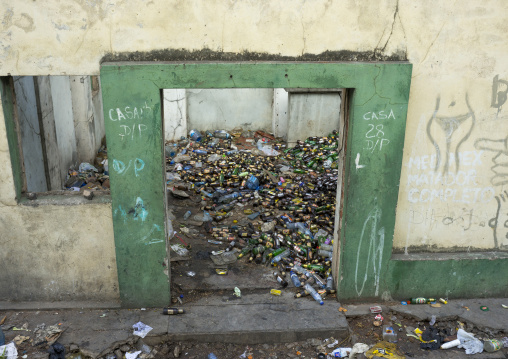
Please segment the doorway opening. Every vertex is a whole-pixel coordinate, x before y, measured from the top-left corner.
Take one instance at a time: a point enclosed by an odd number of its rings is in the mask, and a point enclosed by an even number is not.
[[[287,287],[297,296],[308,295],[303,288],[305,283],[316,289],[322,298],[335,298],[335,286],[332,274],[336,275],[338,232],[342,187],[336,187],[342,183],[347,105],[344,89],[237,88],[233,89],[162,89],[166,168],[167,202],[171,269],[171,291],[174,301],[183,294],[188,302],[213,292],[224,291],[230,294],[237,288],[244,292],[267,292]]]

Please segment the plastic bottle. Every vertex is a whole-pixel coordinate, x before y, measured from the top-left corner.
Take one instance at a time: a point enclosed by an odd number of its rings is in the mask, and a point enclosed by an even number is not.
[[[294,271],[300,274],[303,274],[308,278],[312,277],[312,273],[311,273],[304,268],[300,265],[299,264],[295,264],[293,268]]]
[[[206,150],[202,150],[198,149],[197,150],[193,150],[194,153],[201,155],[206,155],[208,152]]]
[[[289,249],[286,249],[285,251],[277,255],[272,259],[271,263],[274,264],[278,263],[282,258],[285,258],[289,256],[290,254],[290,253]]]
[[[231,138],[231,135],[227,132],[224,130],[216,130],[213,135],[216,138],[224,139],[228,139]]]
[[[300,287],[301,285],[301,283],[299,279],[297,274],[295,272],[291,271],[290,272],[290,277],[295,287]]]
[[[396,332],[391,325],[384,325],[383,328],[383,340],[392,343],[396,343],[397,341],[397,334]]]
[[[190,214],[192,214],[190,210],[189,210],[184,214],[183,219],[186,220],[192,215]]]
[[[257,190],[259,187],[259,182],[258,178],[253,175],[251,175],[247,182],[247,188],[251,189],[252,190]]]
[[[333,245],[323,244],[322,243],[319,247],[320,250],[329,251],[333,251]]]
[[[326,258],[332,258],[333,254],[333,252],[324,250],[323,249],[319,249],[318,254],[318,256]]]
[[[217,359],[216,355],[213,353],[211,353],[208,355],[208,359]]]
[[[503,345],[506,349],[508,346],[508,337],[503,337],[505,338],[502,338]]]
[[[209,214],[208,212],[204,211],[203,214],[197,214],[193,217],[194,219],[195,220],[201,222],[207,222],[212,220],[212,218]]]
[[[312,275],[315,280],[316,283],[319,288],[324,289],[326,286],[326,284],[321,277],[314,273]]]
[[[329,291],[332,290],[333,290],[333,279],[331,275],[328,275],[327,279],[326,280],[326,285],[325,289]]]
[[[239,197],[239,193],[237,192],[233,192],[233,193],[220,197],[218,201],[220,203],[228,203]]]
[[[202,136],[200,132],[194,129],[190,131],[189,136],[192,140],[197,142],[201,141],[201,138]]]
[[[311,294],[312,297],[321,305],[325,304],[324,303],[321,296],[320,295],[309,283],[305,284],[304,289]]]
[[[500,350],[502,347],[503,349],[503,342],[497,339],[490,339],[484,341],[483,346],[484,350],[490,353],[493,352]]]

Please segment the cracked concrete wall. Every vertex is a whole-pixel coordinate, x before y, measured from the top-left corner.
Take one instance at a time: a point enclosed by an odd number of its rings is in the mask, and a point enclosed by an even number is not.
[[[413,70],[394,244],[397,251],[501,249],[506,248],[505,187],[508,124],[506,110],[506,95],[508,88],[508,20],[508,2],[496,0],[467,1],[355,0],[301,0],[275,1],[191,0],[187,1],[121,0],[102,1],[74,0],[35,2],[0,0],[2,10],[0,30],[0,75],[97,75],[103,57],[139,52],[126,58],[144,59],[143,52],[169,49],[160,59],[174,59],[172,49],[180,49],[179,56],[192,60],[206,60],[250,52],[243,59],[305,59],[316,53],[333,60],[406,59],[413,64]],[[4,224],[3,229],[23,236],[30,216],[23,217],[16,202],[4,123],[0,117],[0,207],[18,220]],[[105,205],[94,215],[98,225],[107,228],[102,236],[104,241],[112,243],[110,209]],[[62,217],[48,216],[46,224],[33,233],[37,235],[62,223]],[[84,219],[82,207],[69,207],[65,215]],[[209,49],[209,57],[200,58],[202,49]],[[86,243],[86,233],[77,231],[78,237]]]

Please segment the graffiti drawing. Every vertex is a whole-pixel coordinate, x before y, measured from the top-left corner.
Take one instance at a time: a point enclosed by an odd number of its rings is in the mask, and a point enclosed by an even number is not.
[[[499,75],[496,75],[493,80],[491,106],[498,109],[498,112],[507,100],[508,94],[508,81],[504,80],[499,80]]]
[[[494,175],[491,179],[491,184],[496,186],[499,185],[503,185],[508,183],[508,136],[504,139],[496,139],[480,138],[475,141],[475,147],[479,150],[491,151],[495,155],[492,159],[493,165],[491,169]]]
[[[493,230],[494,248],[498,249],[500,246],[500,240],[508,239],[508,192],[504,191],[495,198],[498,204],[495,216],[489,220],[489,225]]]
[[[157,238],[153,238],[154,236],[158,236],[162,230],[160,226],[156,224],[153,224],[152,227],[148,233],[138,240],[144,244],[144,245],[148,245],[163,242],[164,240],[165,239]]]
[[[378,296],[379,292],[379,284],[383,250],[384,246],[384,227],[378,228],[378,225],[381,219],[381,209],[376,205],[369,213],[364,223],[359,241],[356,261],[355,280],[355,287],[358,297],[362,295],[365,285],[370,273],[374,278],[375,296]],[[360,257],[362,250],[365,246],[368,246],[368,252],[366,261]],[[362,264],[365,266],[362,279],[362,270],[358,268]],[[365,245],[364,240],[369,243]]]
[[[441,101],[439,95],[436,101],[436,106],[433,114],[427,125],[427,134],[436,151],[436,159],[434,171],[438,171],[440,167],[443,174],[447,173],[451,165],[451,161],[455,163],[454,171],[457,172],[460,165],[459,151],[461,146],[470,136],[475,124],[475,116],[469,104],[468,96],[466,93],[465,100],[468,111],[462,115],[454,116],[446,116],[438,115],[440,109]],[[445,140],[444,149],[441,148],[439,143],[432,134],[432,127],[436,127],[444,133]],[[461,126],[461,137],[456,139],[459,135],[454,135],[457,131]],[[451,102],[449,107],[455,106],[455,102]],[[455,144],[453,147],[452,142]]]

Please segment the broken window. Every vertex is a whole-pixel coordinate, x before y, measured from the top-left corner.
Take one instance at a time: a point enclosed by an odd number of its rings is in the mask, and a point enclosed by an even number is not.
[[[20,76],[13,78],[15,101],[15,120],[17,125],[24,178],[23,190],[27,192],[41,192],[65,190],[76,190],[101,187],[108,178],[104,171],[107,157],[105,143],[105,135],[100,84],[97,76]]]

